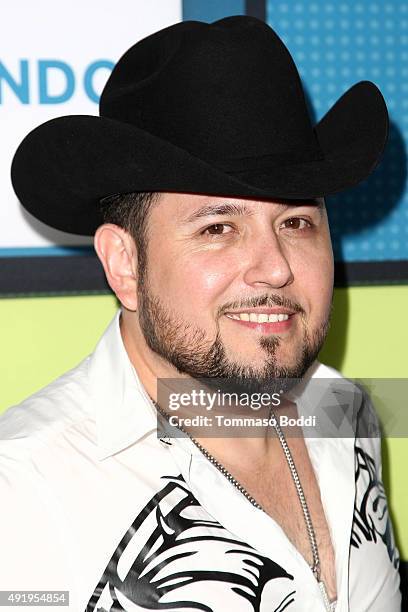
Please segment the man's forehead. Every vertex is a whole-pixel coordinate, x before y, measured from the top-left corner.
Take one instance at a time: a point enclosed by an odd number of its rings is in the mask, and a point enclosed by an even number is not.
[[[172,208],[178,220],[184,223],[189,223],[204,217],[218,215],[228,215],[249,216],[255,214],[262,207],[267,207],[272,206],[278,212],[284,211],[285,209],[306,206],[310,206],[322,210],[325,205],[324,197],[311,198],[285,199],[281,198],[267,199],[256,199],[225,196],[219,196],[200,194],[163,194],[163,203],[170,204],[169,199],[173,204]]]

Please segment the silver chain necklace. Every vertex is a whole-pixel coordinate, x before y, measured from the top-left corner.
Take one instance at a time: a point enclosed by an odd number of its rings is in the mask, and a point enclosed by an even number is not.
[[[271,408],[269,417],[273,418],[274,427],[276,431],[291,473],[302,509],[310,543],[313,557],[313,564],[309,566],[317,581],[322,595],[327,612],[335,612],[337,600],[330,602],[329,597],[324,582],[320,580],[320,561],[316,538],[310,514],[297,470],[285,437],[279,425],[276,417]],[[227,479],[236,488],[244,495],[253,506],[265,512],[264,508],[255,499],[233,476],[218,460],[214,457],[192,436],[188,432],[183,426],[179,425],[176,427],[190,438],[201,452]],[[168,414],[153,400],[152,400],[158,411],[167,421]]]

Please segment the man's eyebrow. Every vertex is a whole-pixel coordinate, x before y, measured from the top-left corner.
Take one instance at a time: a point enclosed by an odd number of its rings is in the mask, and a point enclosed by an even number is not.
[[[230,215],[235,216],[240,215],[240,216],[253,214],[253,211],[251,210],[243,204],[225,203],[219,204],[209,204],[202,207],[193,212],[193,213],[183,220],[184,223],[190,223],[198,219],[209,216],[220,215]]]
[[[249,216],[254,214],[254,210],[250,209],[244,204],[227,203],[213,204],[207,204],[193,212],[191,215],[190,215],[181,221],[186,224],[191,223],[201,218],[217,215],[244,216],[245,215]],[[321,199],[301,199],[291,201],[291,203],[275,201],[275,204],[285,209],[295,206],[306,206],[310,205],[322,210],[324,206],[324,201]]]

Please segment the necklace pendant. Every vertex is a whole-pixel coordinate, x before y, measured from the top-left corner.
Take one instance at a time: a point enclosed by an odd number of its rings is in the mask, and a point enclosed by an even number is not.
[[[321,581],[318,581],[318,585],[322,594],[325,606],[327,612],[334,612],[336,608],[336,605],[337,601],[331,602],[330,602],[326,588],[323,581],[319,580]]]

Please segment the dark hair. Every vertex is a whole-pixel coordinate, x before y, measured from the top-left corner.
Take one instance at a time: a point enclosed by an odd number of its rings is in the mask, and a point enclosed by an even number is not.
[[[139,277],[143,278],[147,262],[146,255],[148,236],[147,228],[149,215],[152,205],[156,203],[161,193],[155,192],[133,192],[131,193],[121,194],[105,197],[100,201],[103,223],[112,223],[119,226],[130,234],[134,240],[137,248]]]

